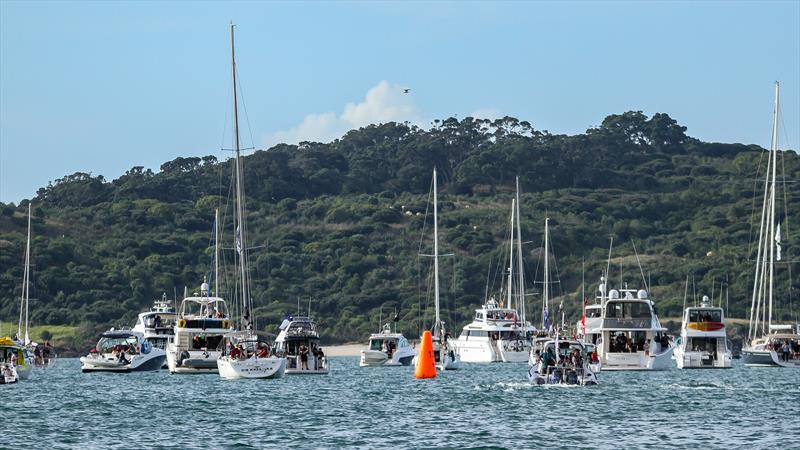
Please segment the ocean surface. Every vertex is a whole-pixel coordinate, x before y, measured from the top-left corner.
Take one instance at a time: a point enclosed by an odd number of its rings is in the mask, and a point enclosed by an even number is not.
[[[601,372],[598,387],[529,386],[526,376],[527,366],[506,364],[478,365],[464,364],[462,370],[442,373],[434,380],[414,380],[412,367],[359,368],[357,357],[333,357],[329,376],[286,376],[282,379],[226,381],[215,375],[170,375],[166,370],[127,374],[81,373],[78,359],[60,359],[53,368],[35,371],[31,380],[1,387],[2,397],[0,448],[20,449],[61,448],[236,448],[484,448],[781,448],[800,448],[800,371],[736,366],[728,370],[675,370],[664,372]]]

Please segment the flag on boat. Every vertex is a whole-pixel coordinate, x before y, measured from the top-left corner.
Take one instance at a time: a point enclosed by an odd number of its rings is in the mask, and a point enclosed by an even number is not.
[[[241,235],[240,228],[238,225],[236,229],[235,241],[236,249],[239,254],[243,253],[242,252]]]
[[[543,318],[543,327],[545,330],[549,330],[550,326],[549,308],[545,307]]]
[[[581,321],[582,333],[585,337],[585,329],[586,311],[586,307],[588,303],[588,297],[584,297],[583,306],[582,318]]]
[[[781,239],[780,226],[780,222],[777,226],[775,237],[776,247],[776,260],[779,261],[781,260]]]

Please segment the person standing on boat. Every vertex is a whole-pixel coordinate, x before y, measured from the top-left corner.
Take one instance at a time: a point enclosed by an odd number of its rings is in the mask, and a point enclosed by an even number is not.
[[[650,356],[649,355],[650,349],[650,344],[651,340],[649,339],[647,339],[645,343],[643,345],[643,350],[645,354],[646,357]]]
[[[304,345],[301,345],[299,349],[299,356],[301,364],[301,370],[308,370],[308,358],[309,352],[308,348]]]
[[[790,348],[789,343],[789,339],[785,340],[781,348],[783,355],[783,360],[788,362],[789,360]]]

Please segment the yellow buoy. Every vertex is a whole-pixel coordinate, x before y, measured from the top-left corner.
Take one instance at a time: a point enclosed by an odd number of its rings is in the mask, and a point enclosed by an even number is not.
[[[415,377],[419,379],[436,378],[436,369],[432,341],[432,335],[429,330],[425,330],[422,335],[420,348],[415,369]]]

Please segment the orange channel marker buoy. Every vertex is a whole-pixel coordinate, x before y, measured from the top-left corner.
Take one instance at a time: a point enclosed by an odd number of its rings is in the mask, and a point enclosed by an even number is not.
[[[420,379],[436,378],[436,369],[432,341],[432,335],[429,330],[425,330],[422,335],[420,348],[415,369],[415,378]]]

